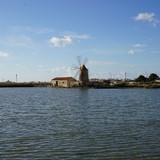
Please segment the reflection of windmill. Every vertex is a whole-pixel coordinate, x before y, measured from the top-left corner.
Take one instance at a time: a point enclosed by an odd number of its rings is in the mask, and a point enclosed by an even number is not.
[[[79,74],[79,81],[83,84],[81,85],[85,85],[87,81],[88,82],[89,81],[88,70],[85,65],[87,61],[87,58],[84,59],[82,63],[82,59],[79,55],[77,58],[77,64],[72,66],[72,69],[77,71],[76,72],[75,79]]]

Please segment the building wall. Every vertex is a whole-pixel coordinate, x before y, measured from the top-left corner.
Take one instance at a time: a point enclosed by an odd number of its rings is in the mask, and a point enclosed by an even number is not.
[[[51,80],[51,82],[52,86],[55,87],[67,87],[65,88],[74,87],[79,87],[80,86],[80,82],[79,81],[75,81],[77,80],[71,77],[57,77]]]
[[[70,81],[70,87],[79,87],[80,86],[80,82],[78,81]]]
[[[69,85],[69,81],[67,80],[52,80],[51,82],[54,87],[71,87]]]
[[[160,83],[160,79],[156,80],[155,81],[155,82]]]

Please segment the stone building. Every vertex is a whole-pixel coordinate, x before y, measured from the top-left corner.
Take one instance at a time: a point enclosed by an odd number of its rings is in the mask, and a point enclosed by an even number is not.
[[[53,87],[63,87],[67,88],[77,86],[80,84],[78,83],[80,82],[76,81],[77,80],[72,77],[55,77],[55,78],[51,80],[51,85],[52,83]]]

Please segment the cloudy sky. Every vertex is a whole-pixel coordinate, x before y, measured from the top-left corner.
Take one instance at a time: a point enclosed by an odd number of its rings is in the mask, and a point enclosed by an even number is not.
[[[77,56],[81,56],[82,60],[86,58],[88,59],[86,65],[89,70],[89,74],[91,78],[124,78],[125,72],[128,78],[134,78],[141,74],[147,76],[151,73],[157,73],[160,77],[160,44],[160,8],[159,10],[160,0],[123,0],[123,2],[120,0],[0,0],[0,81],[16,81],[16,74],[19,81],[48,81],[57,76],[75,76],[75,71],[71,70],[71,65],[77,64]]]

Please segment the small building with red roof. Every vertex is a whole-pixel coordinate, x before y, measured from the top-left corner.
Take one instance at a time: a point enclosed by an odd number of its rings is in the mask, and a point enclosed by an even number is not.
[[[72,77],[56,77],[51,80],[51,85],[52,83],[53,87],[63,87],[67,88],[75,86],[78,86],[79,82],[77,81],[75,81],[77,80]]]

